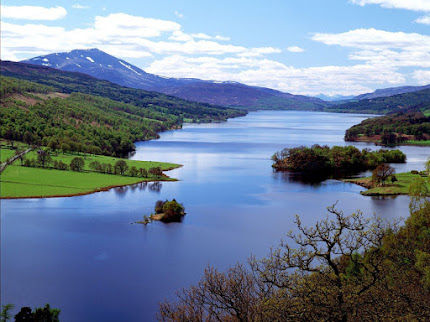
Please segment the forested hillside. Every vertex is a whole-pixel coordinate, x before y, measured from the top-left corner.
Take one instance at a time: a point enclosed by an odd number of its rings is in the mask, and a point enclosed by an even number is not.
[[[407,93],[386,97],[382,97],[371,99],[366,99],[355,102],[351,102],[326,108],[325,111],[340,112],[364,113],[373,114],[386,114],[397,111],[406,110],[412,107],[422,104],[430,104],[430,89],[425,89],[417,92]]]
[[[182,99],[154,92],[124,87],[80,73],[74,72],[66,72],[47,67],[21,63],[1,61],[1,75],[27,80],[55,88],[57,92],[66,93],[78,92],[88,94],[102,96],[114,100],[132,104],[139,107],[143,107],[150,110],[174,115],[183,119],[200,122],[223,121],[230,117],[245,115],[246,112],[208,104],[192,102]]]
[[[29,144],[42,145],[48,146],[54,150],[77,152],[85,152],[119,156],[124,155],[134,149],[133,142],[137,140],[146,140],[158,137],[158,132],[181,126],[181,120],[178,116],[111,100],[107,98],[78,93],[66,94],[51,92],[54,88],[32,82],[2,77],[0,91],[2,95],[0,105],[0,138],[12,141],[23,141]]]
[[[409,109],[408,110],[379,117],[366,119],[359,124],[352,127],[345,132],[345,140],[350,141],[354,141],[361,140],[366,141],[370,140],[379,141],[384,144],[389,145],[393,145],[410,141],[425,141],[430,140],[430,104],[422,105]]]

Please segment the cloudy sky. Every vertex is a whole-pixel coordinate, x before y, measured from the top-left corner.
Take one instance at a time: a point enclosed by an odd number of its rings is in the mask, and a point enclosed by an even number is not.
[[[322,93],[329,95],[354,95],[386,87],[430,84],[430,0],[254,0],[124,0],[120,1],[98,0],[57,1],[41,0],[1,0],[1,59],[18,61],[40,55],[77,49],[96,48],[123,59],[151,73],[171,77],[190,77],[225,81],[229,80],[276,89],[296,94],[315,95]]]

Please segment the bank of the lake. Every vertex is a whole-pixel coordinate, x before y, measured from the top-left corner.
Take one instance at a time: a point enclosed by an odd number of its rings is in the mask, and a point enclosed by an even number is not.
[[[52,168],[30,167],[22,166],[20,160],[16,160],[12,164],[8,165],[1,175],[0,182],[0,199],[37,198],[68,197],[90,194],[97,192],[109,190],[115,187],[120,187],[144,182],[157,181],[175,181],[177,180],[169,177],[164,174],[156,176],[148,173],[146,177],[138,176],[127,176],[101,173],[93,171],[90,167],[90,163],[95,161],[101,164],[110,164],[112,167],[118,160],[124,160],[129,168],[134,167],[138,169],[142,168],[149,172],[149,169],[158,167],[163,171],[175,169],[181,166],[180,164],[148,161],[129,160],[98,155],[93,155],[60,154],[52,156],[53,161],[62,162],[68,165],[76,157],[82,157],[84,160],[84,166],[83,171],[58,170]],[[26,156],[27,159],[37,159],[37,151],[31,151]],[[2,149],[1,152],[8,151],[7,149]]]
[[[359,192],[365,196],[386,196],[405,195],[409,195],[409,188],[411,183],[422,175],[416,174],[410,172],[408,173],[399,173],[394,175],[398,181],[391,183],[388,179],[386,185],[377,185],[372,182],[372,177],[368,177],[348,179],[344,179],[342,181],[356,184],[367,189],[367,190]],[[430,181],[427,181],[427,186],[430,190]]]

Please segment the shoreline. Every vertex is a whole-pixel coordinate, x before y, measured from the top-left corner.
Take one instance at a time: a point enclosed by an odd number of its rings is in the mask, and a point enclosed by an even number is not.
[[[119,184],[101,187],[94,190],[83,192],[68,194],[60,195],[38,196],[28,196],[6,197],[0,197],[0,200],[28,199],[35,199],[56,198],[68,198],[80,196],[89,195],[95,193],[108,191],[112,189],[117,188],[129,186],[146,182],[146,183],[155,182],[175,182],[180,181],[175,178],[171,178],[166,176],[166,179],[156,180],[142,180],[137,182],[126,184]],[[177,167],[173,167],[162,171],[169,171],[181,168],[184,165],[179,165]]]

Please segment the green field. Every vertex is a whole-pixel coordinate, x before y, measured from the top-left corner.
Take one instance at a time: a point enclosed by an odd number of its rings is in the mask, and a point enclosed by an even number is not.
[[[401,145],[415,145],[430,146],[430,140],[417,141],[411,140],[406,142],[404,142],[406,143]]]
[[[6,160],[15,154],[16,150],[8,149],[3,149],[3,147],[0,151],[0,159],[1,163],[5,162]]]
[[[395,175],[398,181],[393,184],[391,182],[387,182],[385,186],[374,187],[362,192],[363,195],[388,195],[409,194],[409,185],[417,178],[421,176],[417,174],[407,173],[399,173]],[[371,177],[366,178],[352,179],[345,179],[344,181],[358,184],[363,186],[370,185]],[[428,180],[427,185],[430,190],[430,183]]]
[[[65,153],[67,154],[57,153],[59,155],[51,154],[52,160],[62,161],[68,165],[69,165],[72,159],[76,157],[80,157],[84,159],[85,163],[84,170],[91,170],[89,164],[93,161],[97,161],[101,163],[111,164],[113,166],[119,160],[122,158],[111,157],[99,155],[93,155],[75,154]],[[135,166],[137,169],[142,168],[148,170],[153,167],[160,167],[163,171],[179,167],[178,164],[158,162],[154,161],[141,161],[124,159],[129,167]],[[26,158],[31,159],[37,159],[37,151],[32,151],[26,154]]]
[[[134,184],[139,182],[160,180],[165,181],[172,181],[176,180],[164,176],[159,178],[150,175],[146,178],[105,174],[87,171],[82,172],[66,171],[62,171],[53,169],[33,168],[20,166],[20,161],[18,160],[11,165],[9,165],[1,175],[0,188],[0,194],[1,198],[20,198],[68,196],[86,194],[107,189],[110,187]],[[176,168],[181,166],[177,164],[145,161],[125,160],[130,167],[134,166],[147,169],[154,167],[160,167],[164,170]],[[109,163],[113,164],[120,159],[111,157],[87,155],[85,162],[85,168],[89,169],[88,165],[92,161],[96,160],[102,163]],[[53,160],[61,160],[68,164],[76,155],[61,155],[53,156]],[[36,157],[36,152],[33,151],[27,154],[29,158]]]

